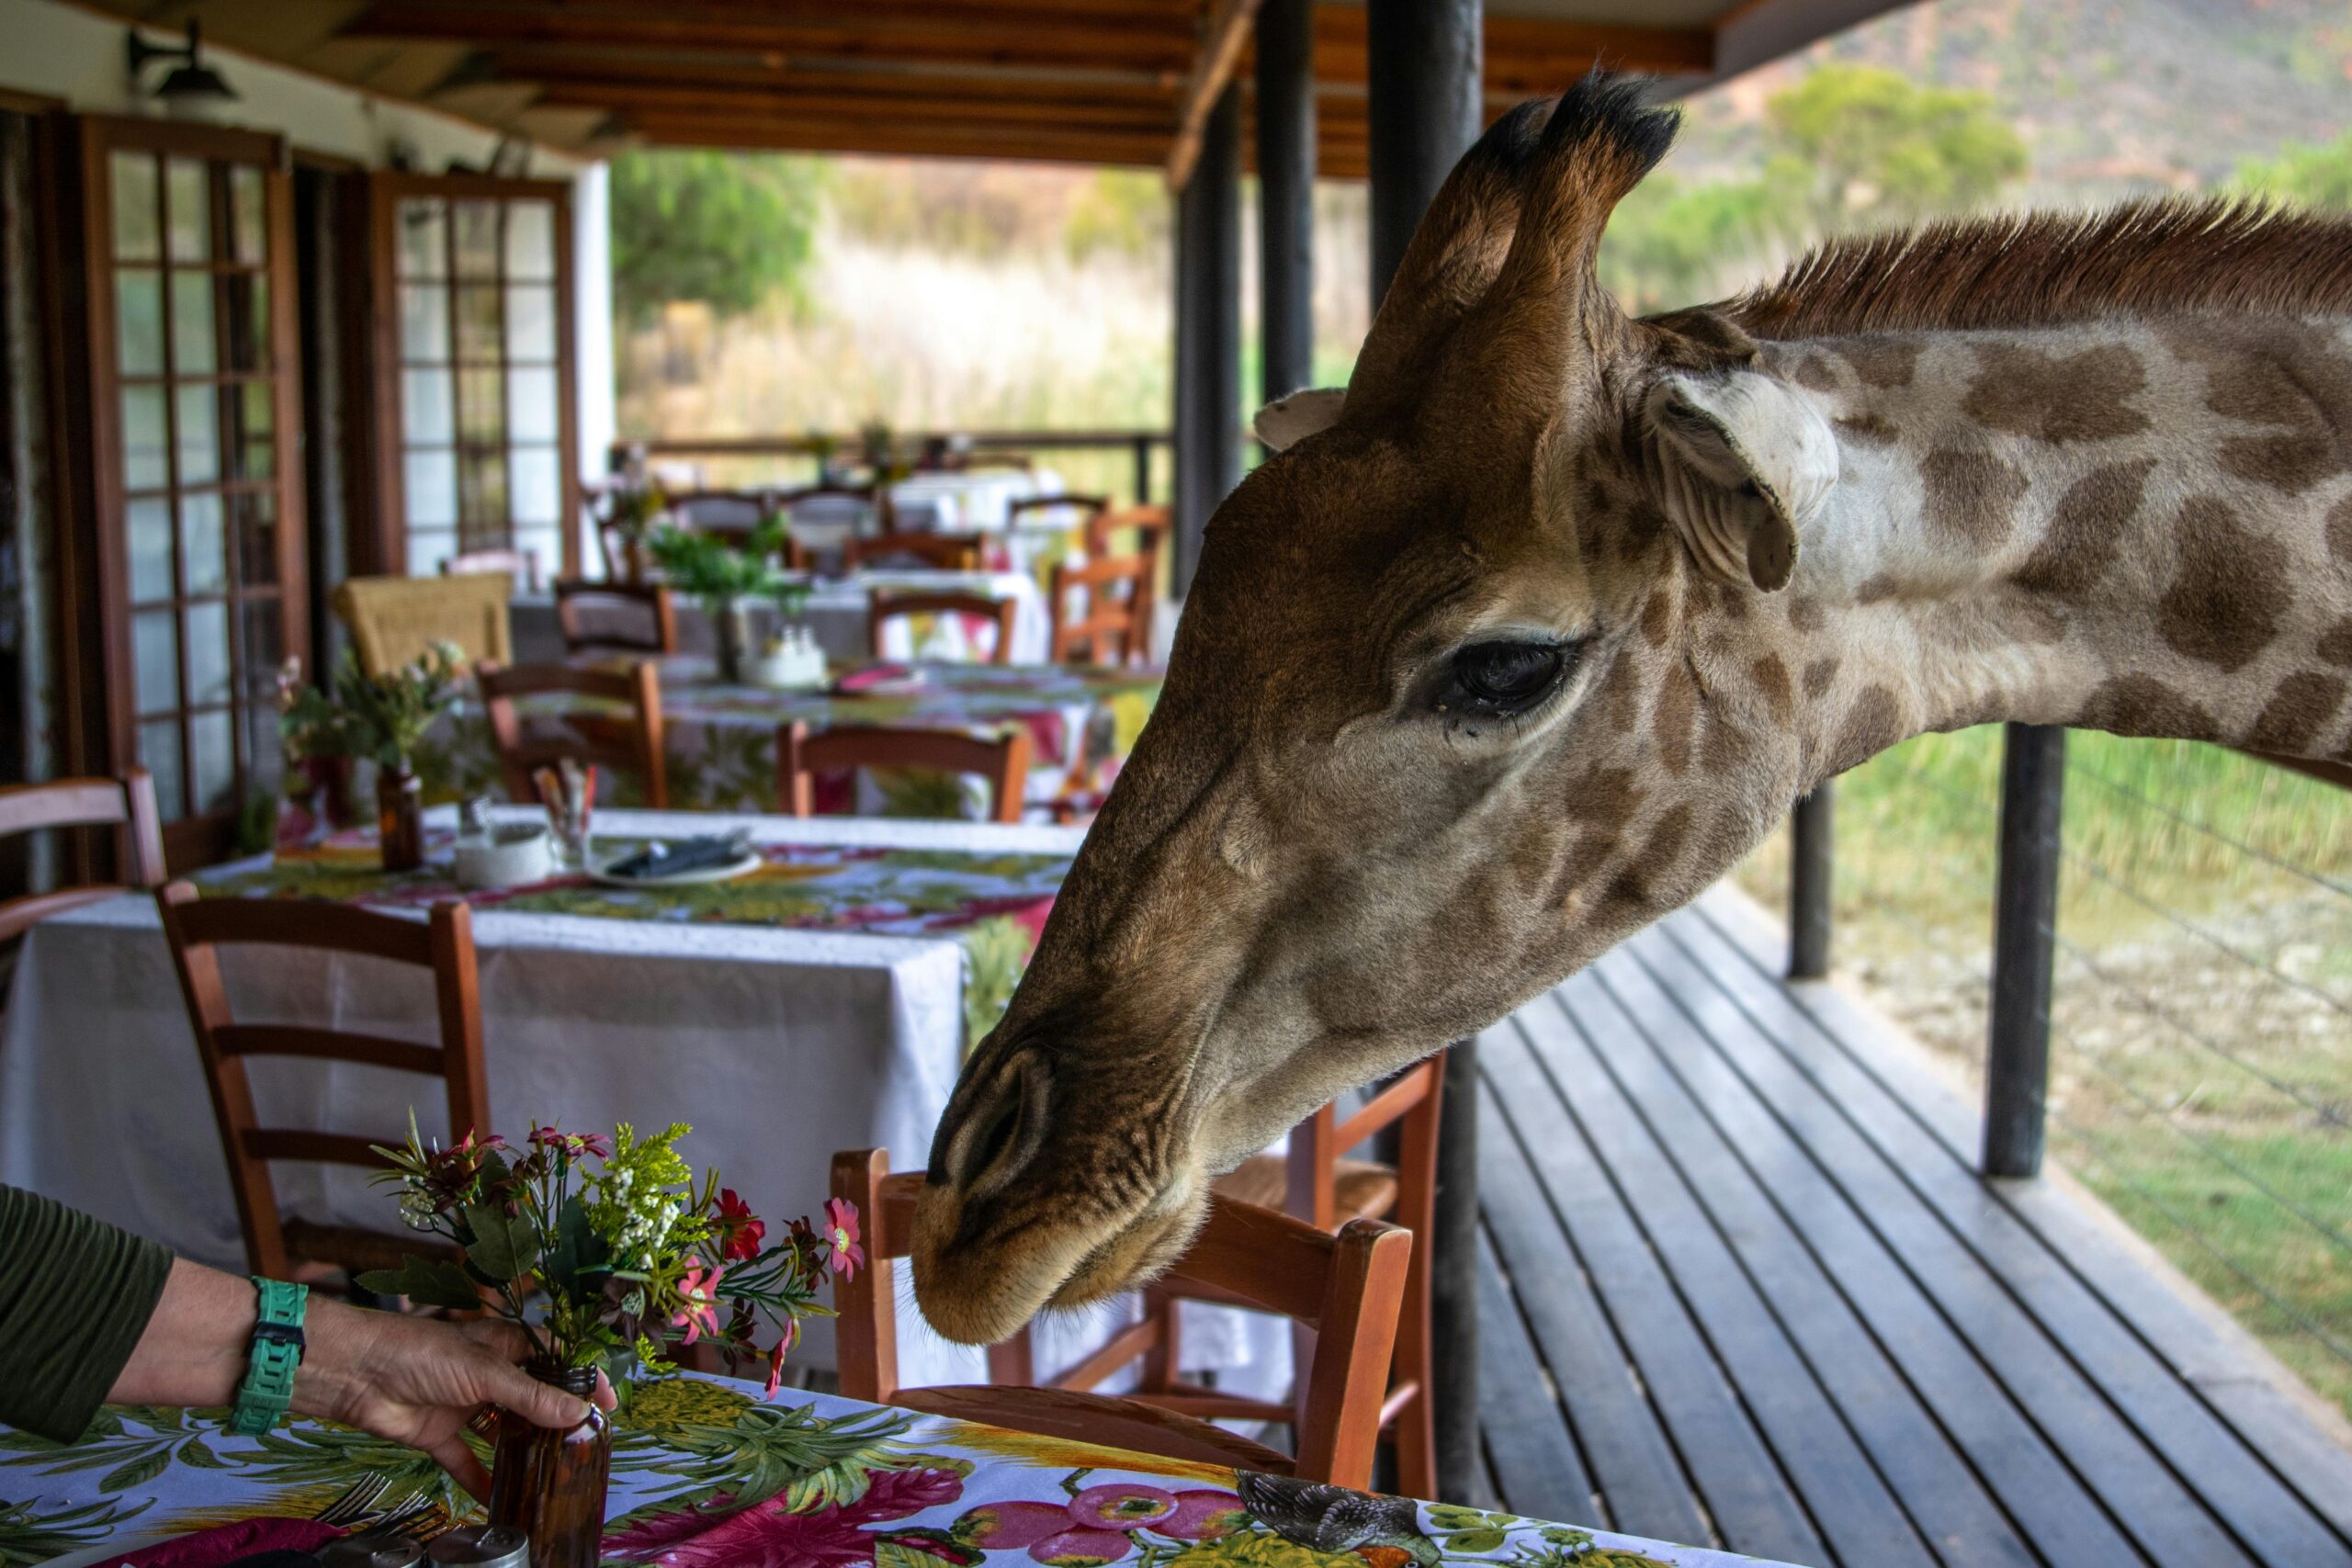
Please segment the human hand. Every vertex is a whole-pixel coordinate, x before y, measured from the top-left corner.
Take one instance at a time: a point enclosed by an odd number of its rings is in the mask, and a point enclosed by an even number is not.
[[[490,1476],[464,1440],[463,1431],[481,1404],[495,1404],[543,1427],[562,1430],[578,1426],[588,1415],[587,1404],[528,1375],[518,1365],[531,1353],[527,1337],[512,1324],[488,1320],[456,1324],[356,1308],[313,1296],[306,1325],[307,1350],[293,1388],[293,1407],[302,1414],[323,1416],[427,1452],[474,1496],[487,1498]],[[594,1397],[603,1410],[615,1407],[614,1391],[599,1372]]]

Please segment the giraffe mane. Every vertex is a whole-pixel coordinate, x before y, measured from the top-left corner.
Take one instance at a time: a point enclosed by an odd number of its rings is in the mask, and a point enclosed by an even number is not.
[[[2093,213],[2041,212],[1934,221],[1918,227],[1826,242],[1792,264],[1780,278],[1718,308],[1756,337],[1784,339],[1893,331],[1996,329],[2065,324],[2115,316],[2211,311],[2297,315],[2352,312],[2352,220],[2279,208],[2258,198],[2166,197],[2132,201]]]

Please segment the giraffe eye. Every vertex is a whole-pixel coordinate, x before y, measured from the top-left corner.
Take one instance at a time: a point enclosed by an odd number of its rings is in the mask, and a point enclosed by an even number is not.
[[[1573,667],[1577,647],[1573,644],[1496,640],[1467,645],[1457,651],[1453,659],[1451,700],[1442,706],[1458,705],[1474,714],[1508,716],[1526,713],[1556,689]]]

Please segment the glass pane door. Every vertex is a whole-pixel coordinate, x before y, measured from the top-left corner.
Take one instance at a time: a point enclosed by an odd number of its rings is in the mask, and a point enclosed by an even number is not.
[[[409,179],[389,207],[393,231],[389,244],[396,316],[400,556],[392,565],[413,575],[432,575],[454,554],[498,547],[531,551],[549,574],[562,570],[569,412],[563,400],[561,311],[567,307],[567,271],[560,252],[558,200],[540,186],[504,191],[498,182]]]
[[[127,720],[130,754],[153,773],[165,822],[233,818],[254,790],[270,787],[279,761],[274,705],[275,673],[288,649],[280,532],[286,462],[278,415],[291,372],[292,345],[277,342],[272,289],[286,237],[273,219],[272,182],[284,178],[264,162],[138,137],[96,157],[107,242],[92,262],[112,308],[112,343],[94,342],[94,387],[116,417],[108,495],[119,549],[114,590],[125,626],[129,670],[109,682]]]

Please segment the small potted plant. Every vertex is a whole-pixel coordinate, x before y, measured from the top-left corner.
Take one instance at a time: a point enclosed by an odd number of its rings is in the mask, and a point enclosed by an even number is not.
[[[657,479],[634,472],[621,476],[605,493],[602,526],[608,540],[608,558],[613,553],[610,546],[616,545],[619,560],[607,566],[617,565],[628,582],[643,581],[647,536],[669,509],[669,498]]]
[[[756,600],[775,595],[788,584],[775,563],[786,542],[786,520],[782,513],[770,513],[750,532],[741,548],[719,535],[672,525],[656,530],[647,544],[671,587],[700,600],[714,625],[719,680],[729,684],[742,683],[754,642],[752,612]]]
[[[346,651],[327,692],[313,685],[281,694],[281,731],[305,757],[336,756],[375,763],[380,850],[386,872],[410,871],[423,864],[422,787],[413,767],[417,749],[429,729],[458,695],[462,649],[442,640],[411,664],[372,678],[361,670],[355,656]]]
[[[817,1297],[828,1271],[849,1273],[864,1263],[855,1206],[831,1200],[821,1231],[801,1219],[770,1241],[767,1224],[711,1170],[698,1187],[676,1144],[691,1130],[682,1123],[643,1139],[625,1122],[609,1136],[535,1126],[520,1146],[470,1133],[450,1148],[426,1145],[412,1122],[407,1145],[377,1150],[390,1164],[374,1180],[397,1189],[403,1222],[459,1249],[462,1263],[404,1257],[400,1267],[360,1275],[363,1290],[455,1311],[485,1310],[517,1325],[532,1345],[531,1375],[587,1399],[601,1371],[624,1389],[630,1371],[673,1371],[662,1353],[672,1344],[716,1343],[730,1362],[757,1355],[765,1360],[771,1395],[804,1317],[831,1314]],[[489,1519],[528,1533],[532,1568],[593,1568],[599,1560],[613,1436],[608,1422],[592,1406],[587,1420],[569,1432],[549,1431],[502,1411],[497,1426]],[[775,1339],[763,1353],[753,1343],[763,1319]]]

